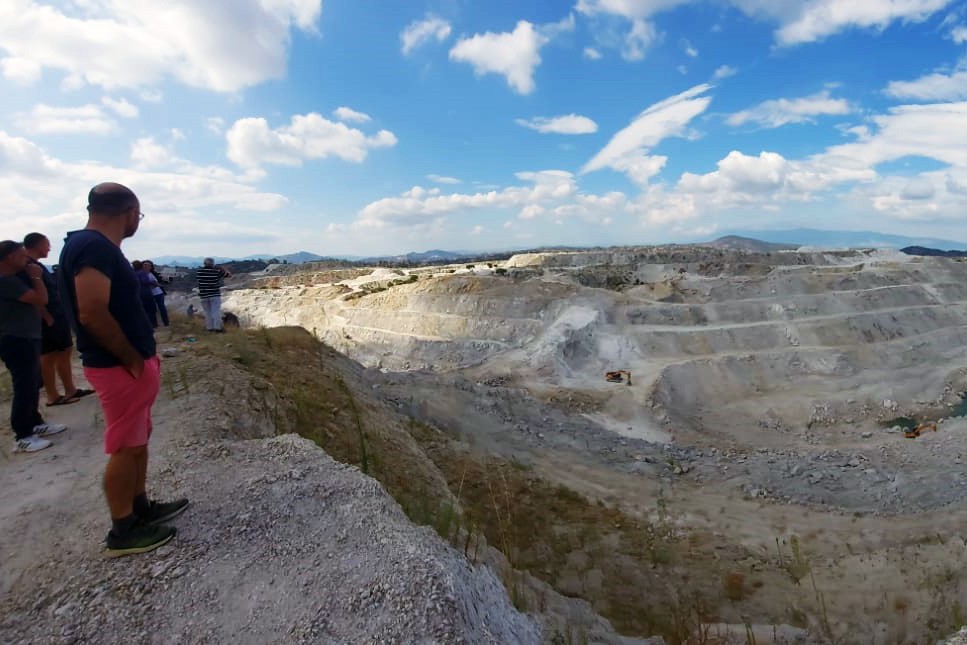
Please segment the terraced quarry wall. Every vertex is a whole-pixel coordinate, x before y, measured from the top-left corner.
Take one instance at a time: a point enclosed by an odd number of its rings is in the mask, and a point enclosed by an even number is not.
[[[661,588],[673,607],[687,607],[692,593],[703,596],[700,619],[742,639],[745,619],[751,622],[758,642],[928,642],[961,626],[967,604],[967,425],[960,396],[967,390],[967,263],[878,251],[757,254],[673,247],[516,256],[498,268],[440,267],[414,277],[382,270],[334,283],[234,291],[225,302],[248,325],[301,325],[338,350],[382,372],[380,390],[396,407],[427,427],[444,428],[473,454],[494,455],[606,507],[668,528],[673,543],[722,555],[662,563],[626,559],[627,553],[578,543],[562,545],[539,533],[518,555],[531,559],[526,567],[562,593],[582,597],[631,635],[645,636],[636,620],[655,599],[624,591],[659,580],[680,580],[677,589]],[[939,420],[938,430],[916,439],[904,438],[899,422]],[[539,555],[551,543],[564,549],[560,567],[543,567]],[[632,384],[606,382],[604,372],[630,370]],[[453,485],[471,487],[464,471],[453,471]]]

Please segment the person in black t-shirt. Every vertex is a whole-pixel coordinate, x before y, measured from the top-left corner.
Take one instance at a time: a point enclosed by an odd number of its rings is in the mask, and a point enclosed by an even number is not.
[[[53,274],[39,261],[48,257],[50,249],[50,241],[44,234],[33,232],[24,237],[24,246],[32,264],[39,266],[42,272],[42,277],[48,292],[48,303],[42,313],[43,321],[41,339],[41,355],[40,359],[41,373],[47,400],[46,406],[62,405],[77,402],[81,397],[93,394],[93,390],[76,387],[73,378],[71,359],[73,342],[68,321],[62,307]],[[63,385],[64,395],[59,394],[57,386],[58,377]]]
[[[168,503],[149,500],[146,493],[148,443],[152,430],[151,409],[160,387],[160,368],[152,328],[140,301],[138,279],[120,248],[122,241],[136,233],[143,215],[138,198],[129,188],[115,183],[103,183],[92,188],[88,196],[88,222],[85,229],[68,233],[60,258],[58,284],[76,335],[85,375],[98,394],[105,421],[105,452],[110,455],[104,474],[104,489],[112,520],[112,527],[106,538],[107,555],[118,556],[149,551],[168,542],[175,534],[175,529],[163,523],[181,513],[188,505],[187,498]]]

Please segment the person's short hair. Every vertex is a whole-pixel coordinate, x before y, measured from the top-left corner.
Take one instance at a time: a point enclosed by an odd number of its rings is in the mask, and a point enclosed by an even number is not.
[[[12,240],[4,240],[0,242],[0,261],[3,261],[8,256],[19,248],[23,247],[22,243]]]
[[[115,183],[103,183],[95,186],[89,191],[87,211],[93,215],[101,215],[116,216],[121,214],[126,210],[136,206],[138,202],[136,195],[128,187]]]
[[[31,232],[24,237],[23,246],[29,249],[35,248],[48,239],[46,236],[38,232]]]
[[[132,268],[136,271],[141,270],[142,266],[142,262],[139,260],[135,260],[130,264],[132,264]]]
[[[214,266],[214,262],[213,258],[207,257],[209,258],[204,258],[203,263],[204,267],[210,267]]]

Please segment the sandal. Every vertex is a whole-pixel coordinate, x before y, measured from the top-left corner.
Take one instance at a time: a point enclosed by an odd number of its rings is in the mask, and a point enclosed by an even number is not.
[[[46,404],[46,407],[65,405],[72,404],[77,402],[80,400],[75,396],[69,397],[65,395],[60,396],[52,402]]]
[[[69,398],[79,398],[87,396],[94,393],[94,390],[89,389],[77,388],[70,396]]]

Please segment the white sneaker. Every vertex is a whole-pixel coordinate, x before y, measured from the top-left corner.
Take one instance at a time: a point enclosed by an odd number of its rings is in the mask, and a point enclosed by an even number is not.
[[[33,429],[34,436],[43,437],[60,433],[68,429],[66,425],[62,424],[48,423],[36,425]]]
[[[15,440],[14,452],[30,453],[39,451],[49,447],[53,444],[50,441],[34,435]]]

